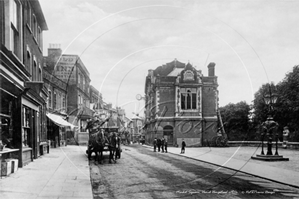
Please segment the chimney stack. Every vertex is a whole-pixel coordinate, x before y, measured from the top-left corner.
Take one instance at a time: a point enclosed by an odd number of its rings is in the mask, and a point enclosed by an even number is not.
[[[154,70],[150,69],[148,71],[148,76],[153,76],[153,71]]]
[[[48,53],[48,57],[57,57],[61,56],[62,53],[61,46],[60,44],[49,44]]]
[[[208,76],[215,76],[215,65],[217,65],[213,62],[211,62],[210,64],[209,62],[208,69]]]

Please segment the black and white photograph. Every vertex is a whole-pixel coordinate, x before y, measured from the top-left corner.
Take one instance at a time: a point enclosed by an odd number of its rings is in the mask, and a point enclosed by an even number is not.
[[[173,199],[224,198],[228,199],[251,198],[299,199],[299,0],[0,0],[0,199]]]

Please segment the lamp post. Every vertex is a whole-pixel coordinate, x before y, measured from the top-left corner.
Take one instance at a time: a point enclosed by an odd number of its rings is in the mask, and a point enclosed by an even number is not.
[[[272,152],[272,141],[273,133],[275,130],[276,142],[276,150],[275,155],[278,155],[278,144],[277,146],[278,140],[278,135],[277,131],[278,123],[276,123],[273,119],[272,115],[273,105],[274,104],[277,102],[278,96],[277,94],[271,91],[271,85],[269,85],[268,93],[264,95],[264,100],[265,104],[269,106],[268,109],[268,117],[266,121],[262,124],[263,128],[262,139],[262,150],[261,154],[264,155],[263,146],[263,141],[265,134],[267,137],[267,142],[268,140],[267,147],[267,154],[265,155],[273,155]]]
[[[289,161],[289,158],[285,158],[281,155],[278,154],[278,134],[277,130],[278,126],[278,123],[274,121],[272,116],[273,104],[275,104],[277,100],[277,94],[273,92],[272,94],[271,90],[271,86],[270,84],[267,92],[268,93],[264,95],[264,100],[265,104],[269,106],[268,109],[268,117],[266,121],[262,123],[261,128],[262,126],[262,134],[261,132],[262,140],[262,150],[260,155],[252,156],[251,158],[253,159],[265,161]],[[272,153],[272,143],[273,135],[275,135],[276,143],[276,150],[274,156]],[[263,143],[265,135],[267,138],[267,153],[265,156],[263,149]]]

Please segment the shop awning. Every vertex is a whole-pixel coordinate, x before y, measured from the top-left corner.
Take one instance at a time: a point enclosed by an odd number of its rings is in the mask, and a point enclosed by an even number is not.
[[[70,123],[65,120],[60,116],[55,114],[48,113],[46,114],[49,119],[51,120],[57,125],[61,127],[69,127],[73,128],[76,127],[76,126]]]

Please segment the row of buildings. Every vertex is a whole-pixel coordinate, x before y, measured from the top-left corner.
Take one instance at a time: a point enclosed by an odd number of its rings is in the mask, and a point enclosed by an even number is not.
[[[128,125],[132,125],[131,120],[126,117],[124,109],[118,108],[113,108],[111,104],[103,102],[101,93],[89,83],[91,82],[89,71],[78,55],[69,55],[63,54],[59,45],[55,44],[50,45],[47,56],[43,56],[43,32],[49,30],[38,0],[6,0],[0,2],[0,100],[0,158],[3,160],[9,158],[14,158],[18,159],[19,168],[23,166],[42,155],[49,152],[50,145],[54,147],[60,146],[69,143],[82,144],[79,142],[87,142],[87,133],[85,129],[88,121],[95,113],[104,118],[111,114],[113,119],[107,125],[122,127],[122,131],[128,131]],[[2,151],[4,144],[6,148]]]
[[[71,143],[80,144],[88,141],[85,127],[89,119],[95,114],[103,118],[112,115],[111,120],[104,127],[115,127],[126,134],[125,139],[132,141],[138,140],[142,134],[150,144],[155,137],[165,137],[170,145],[179,145],[184,137],[188,146],[204,146],[217,136],[218,122],[218,86],[214,63],[208,64],[208,76],[204,76],[201,70],[197,70],[190,64],[185,64],[175,60],[148,72],[145,82],[145,114],[143,119],[137,116],[131,119],[127,118],[123,109],[119,107],[113,108],[111,104],[103,102],[102,95],[96,88],[92,86],[89,72],[78,55],[63,54],[59,45],[50,45],[47,56],[43,56],[43,32],[49,30],[38,0],[6,0],[0,2],[0,97],[0,147],[6,146],[9,150],[0,151],[1,158],[18,158],[20,167],[48,152],[50,144],[54,147]]]

